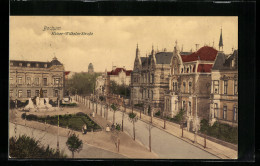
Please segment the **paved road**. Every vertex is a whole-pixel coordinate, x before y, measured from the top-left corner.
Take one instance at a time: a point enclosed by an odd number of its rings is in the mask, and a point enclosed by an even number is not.
[[[41,130],[33,129],[25,126],[19,125],[17,125],[17,136],[25,134],[36,139],[36,140],[40,140],[41,145],[49,145],[50,147],[51,148],[56,149],[57,145],[57,135],[54,135]],[[83,144],[83,148],[79,153],[75,153],[75,158],[126,158],[126,157],[119,154],[115,153],[92,146],[85,143]],[[66,145],[67,137],[64,137],[60,136],[59,139],[59,146],[61,151],[64,151],[65,155],[66,153],[69,159],[71,157],[71,153],[68,149]],[[14,135],[14,126],[16,126],[12,123],[9,123],[9,137],[15,136]]]
[[[159,158],[183,159],[217,159],[219,158],[207,152],[188,143],[162,130],[155,127],[153,127],[151,131],[152,139],[152,151],[158,154]],[[138,141],[148,148],[149,144],[149,135],[148,124],[140,120],[138,120],[135,125],[136,131],[136,140]],[[124,132],[126,132],[133,137],[133,124],[128,120],[128,116],[129,115],[125,114],[124,119]],[[117,110],[115,117],[115,122],[121,124],[122,120],[122,112],[118,111]],[[112,122],[113,118],[113,112],[109,110],[108,119],[108,120]]]

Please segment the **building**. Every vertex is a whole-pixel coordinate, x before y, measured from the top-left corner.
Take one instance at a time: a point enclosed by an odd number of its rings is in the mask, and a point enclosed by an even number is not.
[[[104,72],[106,73],[105,78],[106,76],[105,81],[105,90],[107,95],[109,92],[109,88],[111,81],[113,81],[118,85],[124,85],[129,86],[131,81],[131,74],[132,70],[126,70],[126,68],[125,67],[121,68],[114,66],[113,65],[112,71],[108,72]]]
[[[97,77],[96,79],[95,88],[96,93],[100,95],[104,95],[105,93],[105,84],[106,80],[105,76],[106,78],[105,74],[101,74],[103,75]]]
[[[9,94],[10,100],[18,100],[23,102],[31,98],[36,96],[40,96],[40,92],[42,92],[44,98],[48,98],[56,101],[58,96],[62,100],[64,93],[64,85],[65,73],[63,63],[62,65],[55,56],[51,62],[27,61],[14,60],[10,60],[9,88],[10,92]]]
[[[209,119],[209,101],[210,93],[211,73],[211,69],[213,65],[218,52],[217,50],[212,47],[206,46],[203,47],[190,54],[181,55],[178,47],[176,43],[171,61],[171,70],[169,78],[169,90],[166,94],[165,97],[164,116],[175,117],[182,108],[185,113],[187,121],[187,130],[193,130],[195,125],[198,125],[201,119]]]
[[[215,121],[222,123],[228,124],[232,126],[237,126],[238,122],[238,51],[236,50],[231,54],[226,56],[223,52],[218,55],[212,69],[212,73],[211,77],[212,81],[211,85],[210,110],[210,124],[213,125]]]
[[[143,105],[144,109],[144,113],[150,115],[155,113],[158,111],[163,110],[164,104],[164,96],[165,92],[169,89],[168,82],[169,82],[168,77],[170,73],[170,64],[173,53],[171,52],[167,52],[165,48],[164,51],[159,52],[159,51],[155,52],[152,46],[151,54],[145,57],[140,57],[140,51],[137,45],[136,51],[136,55],[134,63],[134,67],[133,71],[131,75],[131,104],[136,105],[134,104],[139,104]]]
[[[93,72],[94,74],[94,68],[92,63],[91,62],[88,66],[88,73],[92,74]]]

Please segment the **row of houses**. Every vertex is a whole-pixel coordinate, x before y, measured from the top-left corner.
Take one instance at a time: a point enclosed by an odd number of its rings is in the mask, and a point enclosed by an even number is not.
[[[134,63],[134,68],[131,74],[131,104],[136,105],[143,105],[144,113],[149,115],[154,114],[159,111],[163,112],[163,116],[173,117],[177,115],[182,108],[184,110],[187,123],[187,129],[192,130],[199,125],[200,120],[205,119],[209,120],[211,125],[216,121],[234,126],[237,126],[238,104],[238,54],[236,49],[230,54],[225,54],[223,51],[223,45],[222,34],[220,35],[219,50],[209,46],[204,46],[194,52],[184,52],[180,50],[176,41],[173,51],[169,52],[165,50],[160,52],[159,51],[155,52],[152,46],[151,55],[146,55],[146,57],[141,57],[139,47],[136,48],[136,55]]]

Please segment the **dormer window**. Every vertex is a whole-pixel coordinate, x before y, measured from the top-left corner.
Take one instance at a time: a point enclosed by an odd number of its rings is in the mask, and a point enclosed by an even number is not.
[[[44,64],[44,67],[47,68],[47,64]]]
[[[20,68],[22,65],[22,63],[19,63]]]
[[[13,66],[13,62],[10,62],[10,66]]]
[[[29,63],[27,63],[27,67],[30,67],[32,65]]]
[[[36,63],[36,67],[39,67],[39,65],[40,64]]]

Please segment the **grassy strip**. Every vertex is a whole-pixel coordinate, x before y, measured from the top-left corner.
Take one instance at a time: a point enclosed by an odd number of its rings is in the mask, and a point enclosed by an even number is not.
[[[80,131],[82,130],[82,127],[85,123],[87,126],[87,131],[91,131],[93,128],[93,132],[94,131],[101,129],[101,127],[93,121],[90,118],[87,114],[82,113],[78,113],[74,115],[68,114],[70,115],[59,115],[59,126],[62,127],[66,128],[67,127],[73,130]],[[31,120],[40,122],[45,123],[45,122],[52,125],[58,125],[58,115],[52,116],[45,116],[47,117],[32,115],[34,114],[28,114],[30,115],[26,115],[26,120]],[[26,113],[22,114],[22,118],[25,119],[25,114]]]

